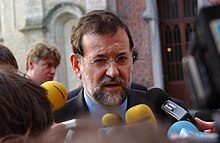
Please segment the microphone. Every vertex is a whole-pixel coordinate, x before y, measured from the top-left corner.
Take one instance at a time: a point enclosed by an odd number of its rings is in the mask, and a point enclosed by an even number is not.
[[[212,122],[214,121],[213,116],[213,111],[206,109],[201,110],[197,111],[194,115],[194,117],[197,117],[205,121]]]
[[[157,128],[157,123],[154,115],[151,109],[145,104],[141,104],[134,106],[129,109],[128,110],[125,115],[125,119],[128,126],[131,125],[136,124],[134,123],[139,123],[141,122],[146,123],[153,126],[155,128]]]
[[[122,124],[122,120],[120,116],[116,113],[109,113],[105,114],[102,118],[102,124],[106,127],[117,126]]]
[[[124,129],[128,127],[124,125],[123,126],[123,121],[121,117],[116,113],[109,113],[105,114],[102,118],[102,123],[104,127],[103,128],[99,128],[99,130],[98,131],[101,136],[108,136],[112,134],[113,134],[117,133],[116,134],[123,130],[126,130]]]
[[[197,142],[206,142],[210,143],[213,142],[213,143],[217,141],[218,139],[218,135],[215,133],[208,133],[200,132],[191,122],[185,121],[178,121],[172,125],[168,130],[167,135],[170,139],[183,138],[187,138],[193,140]]]
[[[189,121],[195,125],[200,131],[204,131],[203,130],[200,126],[190,114],[188,111],[174,102],[172,100],[168,94],[163,90],[159,88],[153,88],[147,91],[147,96],[148,94],[150,103],[154,103],[154,105],[152,105],[154,108],[156,113],[162,114],[164,113],[168,115],[170,117],[175,121],[177,121],[184,120]]]
[[[57,110],[62,107],[65,103],[67,99],[67,91],[65,87],[60,83],[56,81],[47,81],[40,85],[47,90],[47,96],[53,107],[53,110]]]
[[[170,137],[178,135],[178,137],[180,133],[183,128],[187,129],[191,131],[198,131],[198,129],[191,123],[187,121],[178,121],[173,124],[172,125],[172,126],[168,129],[167,136]]]
[[[81,127],[81,129],[88,128],[86,129],[93,128],[97,129],[98,128],[94,122],[88,119],[70,119],[72,120],[68,120],[60,123],[64,125],[65,129],[72,130],[80,129]]]
[[[64,123],[65,129],[72,129],[76,128],[80,123],[81,125],[81,120],[77,119],[73,119],[66,121],[62,122],[63,125]]]
[[[99,131],[102,135],[109,135],[128,132],[130,130],[136,128],[138,128],[144,124],[150,125],[154,127],[156,130],[157,126],[157,123],[154,115],[152,111],[147,105],[143,104],[139,104],[130,108],[129,108],[125,114],[125,120],[127,125],[123,125],[123,122],[121,118],[118,118],[118,115],[109,113],[104,115],[102,118],[102,122],[104,126],[108,126],[104,128],[100,128]]]

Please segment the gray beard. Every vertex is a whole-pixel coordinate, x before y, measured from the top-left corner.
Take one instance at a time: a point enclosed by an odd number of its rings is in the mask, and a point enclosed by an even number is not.
[[[99,85],[99,90],[95,91],[92,96],[95,102],[101,105],[107,106],[118,105],[122,104],[125,100],[126,99],[129,88],[129,84],[127,87],[124,81],[119,77],[114,78],[108,77],[104,77],[101,81]],[[107,81],[109,82],[112,81],[116,81],[121,83],[122,87],[122,91],[110,92],[106,91],[105,93],[102,89],[103,83]]]
[[[121,93],[121,91],[117,92],[106,92],[103,94],[102,95],[102,91],[94,93],[94,97],[96,98],[94,98],[96,102],[102,105],[109,106],[115,105],[119,105],[124,102],[127,96],[127,89],[125,92],[124,89]]]

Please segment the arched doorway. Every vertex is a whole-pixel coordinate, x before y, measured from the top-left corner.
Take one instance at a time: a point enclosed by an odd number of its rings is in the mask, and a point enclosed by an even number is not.
[[[72,51],[71,46],[70,39],[73,26],[77,24],[76,23],[80,17],[84,15],[84,13],[82,9],[75,5],[70,3],[63,3],[58,5],[52,9],[44,20],[44,25],[46,28],[46,35],[49,42],[54,43],[55,43],[59,50],[61,54],[61,63],[58,67],[57,69],[57,73],[55,79],[56,80],[62,83],[67,89],[69,91],[73,89],[77,88],[80,83],[80,81],[75,75],[72,69],[72,68],[71,64],[69,60],[69,56]]]

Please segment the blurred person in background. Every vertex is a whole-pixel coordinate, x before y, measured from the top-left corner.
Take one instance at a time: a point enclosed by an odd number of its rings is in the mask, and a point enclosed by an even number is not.
[[[27,72],[25,76],[25,77],[29,78],[33,81],[39,85],[47,81],[52,81],[54,78],[56,73],[56,69],[59,64],[60,64],[61,56],[59,52],[55,46],[51,44],[43,43],[38,43],[35,45],[28,51],[26,59],[26,68]]]
[[[5,64],[10,66],[16,70],[17,72],[18,70],[18,65],[16,59],[13,54],[9,48],[1,44],[0,45],[0,65],[4,65]]]

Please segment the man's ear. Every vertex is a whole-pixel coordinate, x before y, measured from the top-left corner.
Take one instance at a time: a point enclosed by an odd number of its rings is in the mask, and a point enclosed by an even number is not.
[[[33,69],[33,61],[29,60],[27,63],[28,65],[28,69]]]
[[[70,53],[70,58],[69,58],[73,69],[77,77],[81,79],[81,72],[80,63],[78,59],[74,53],[72,53],[71,55]]]

